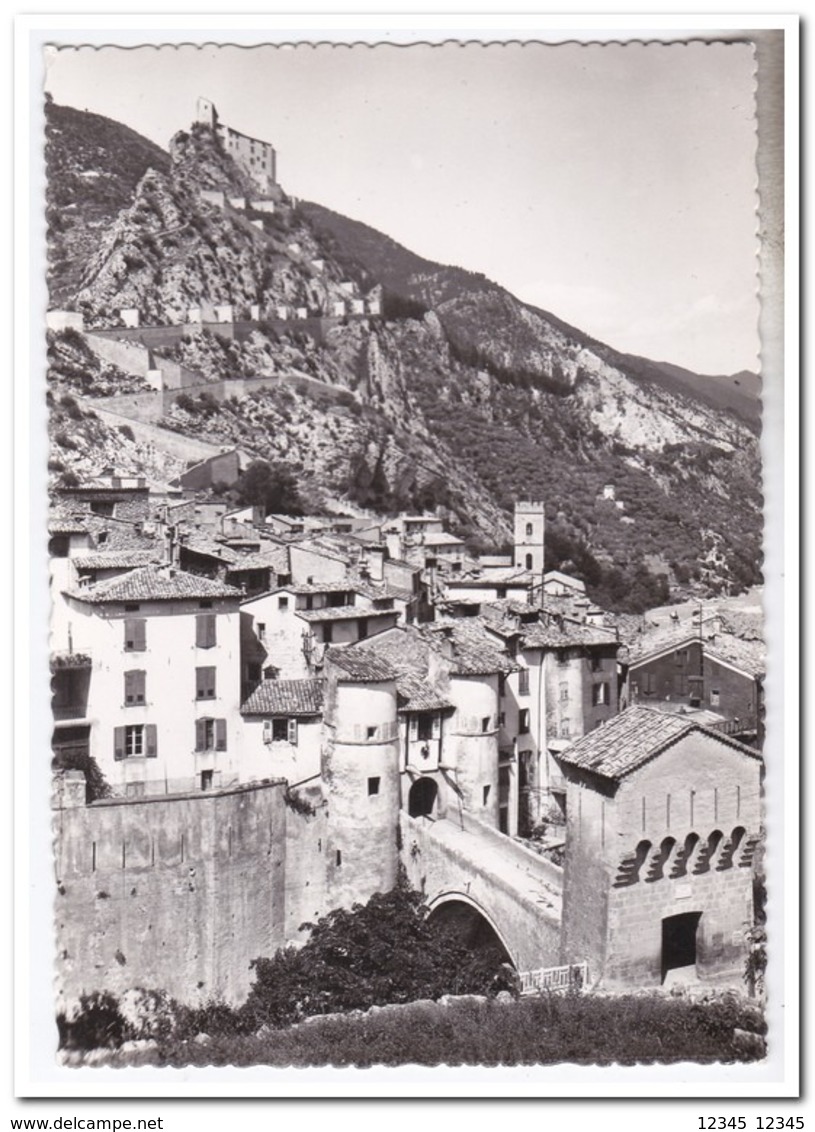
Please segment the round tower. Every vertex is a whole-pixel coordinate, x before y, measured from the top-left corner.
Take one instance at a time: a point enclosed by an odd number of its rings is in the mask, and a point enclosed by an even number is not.
[[[515,567],[528,570],[541,577],[544,571],[545,504],[540,501],[520,501],[515,503],[514,518],[514,551]]]
[[[398,864],[397,835],[399,804],[397,705],[395,679],[365,678],[327,663],[325,718],[328,736],[322,759],[322,775],[326,784],[329,809],[326,870],[330,903],[336,907],[366,901],[373,893],[390,891],[396,883]]]

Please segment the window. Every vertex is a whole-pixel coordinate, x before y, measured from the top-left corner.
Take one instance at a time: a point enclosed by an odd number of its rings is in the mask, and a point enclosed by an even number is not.
[[[421,713],[417,716],[416,727],[416,738],[421,741],[425,741],[429,740],[433,737],[434,727],[434,717],[432,713]]]
[[[482,800],[484,807],[488,804],[491,791],[491,785],[484,785],[482,791]]]
[[[506,712],[501,712],[498,719],[499,727],[504,728],[506,725]]]
[[[366,739],[370,741],[375,739],[377,735],[377,726],[366,726]]]
[[[125,798],[139,798],[145,796],[145,782],[130,782],[125,784]]]
[[[361,640],[368,636],[368,622],[367,618],[360,618],[358,621],[358,639]]]
[[[333,642],[333,625],[331,622],[327,622],[322,625],[323,642],[327,644]]]
[[[687,675],[683,672],[677,672],[674,676],[674,692],[676,695],[685,696],[688,692],[688,680]]]
[[[610,702],[610,686],[608,682],[602,682],[593,685],[592,692],[592,702],[594,706],[603,705],[608,705]]]
[[[195,748],[197,752],[214,750],[222,751],[227,749],[226,732],[226,719],[217,719],[206,718],[195,721]]]
[[[335,862],[337,867],[340,867],[342,864],[342,852],[338,849],[335,853]]]
[[[570,738],[570,724],[569,720],[562,720],[560,724],[560,738]]]
[[[507,587],[496,587],[496,598],[500,600],[501,599],[505,599],[507,596]]]
[[[519,711],[518,720],[519,734],[527,734],[530,730],[530,710],[526,708]]]
[[[527,554],[525,557],[525,566],[526,570],[533,570],[533,558],[532,554]]]
[[[278,609],[283,610],[287,609],[289,604],[289,600],[287,596],[279,596],[278,599]]]
[[[201,790],[206,791],[212,789],[213,783],[214,771],[210,769],[201,772]]]
[[[145,689],[146,673],[142,670],[133,670],[124,672],[124,699],[125,705],[145,704]]]
[[[560,702],[568,702],[569,698],[569,690],[567,682],[561,682],[559,686],[559,698]]]
[[[264,642],[266,638],[266,623],[257,623],[257,634],[259,641]]]
[[[381,777],[377,776],[375,777],[368,777],[367,784],[368,796],[375,796],[379,794]]]
[[[108,539],[108,532],[103,530],[96,533],[96,541],[98,546],[104,545]]]
[[[144,619],[125,619],[124,624],[124,651],[145,651],[146,647],[146,623]]]
[[[531,523],[527,523],[525,529],[526,537],[531,537],[533,534],[533,526]]]
[[[297,719],[285,717],[274,717],[273,719],[264,721],[264,742],[286,742],[297,745]]]
[[[491,728],[492,716],[488,717],[483,717],[481,721],[481,729],[482,733],[487,733]]]
[[[644,671],[641,675],[643,694],[650,695],[654,694],[656,691],[656,678],[654,672]]]
[[[687,663],[688,657],[688,649],[678,649],[675,654],[675,665],[678,667],[682,667]]]
[[[196,667],[196,698],[198,700],[215,698],[216,678],[216,667]]]
[[[519,695],[529,695],[529,669],[522,668],[519,673]]]
[[[210,648],[216,646],[216,615],[207,613],[196,615],[196,647],[201,648]]]
[[[717,708],[720,704],[720,693],[719,689],[711,689],[710,696],[710,705]]]
[[[157,757],[157,733],[156,726],[151,724],[141,725],[123,725],[114,729],[114,760],[119,761],[126,758],[146,756],[147,757]]]
[[[93,514],[108,517],[114,517],[115,502],[111,501],[93,500],[90,504],[90,509]]]
[[[588,659],[591,672],[596,672],[602,670],[602,657],[595,655],[591,655]]]

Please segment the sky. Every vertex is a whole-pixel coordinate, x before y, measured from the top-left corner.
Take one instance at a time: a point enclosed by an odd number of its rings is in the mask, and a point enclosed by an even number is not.
[[[110,116],[166,147],[173,133],[191,124],[199,94],[214,100],[222,122],[276,146],[278,179],[289,194],[313,200],[377,228],[424,257],[481,272],[518,296],[619,349],[711,374],[758,368],[757,238],[753,54],[749,44],[490,44],[220,47],[62,48],[48,55],[46,85],[56,102]]]

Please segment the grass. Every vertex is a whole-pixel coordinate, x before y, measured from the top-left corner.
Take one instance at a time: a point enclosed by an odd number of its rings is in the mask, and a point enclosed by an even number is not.
[[[164,1066],[307,1066],[368,1067],[379,1065],[543,1065],[569,1062],[578,1064],[707,1063],[752,1060],[751,1055],[734,1049],[733,1028],[762,1029],[755,1007],[735,997],[703,1003],[646,994],[605,998],[588,995],[549,995],[507,1003],[465,1000],[446,1006],[429,1002],[389,1008],[363,1015],[331,1016],[281,1030],[266,1030],[250,1036],[216,1035],[185,1042],[170,1038],[145,1051],[111,1054],[110,1065],[150,1064]]]

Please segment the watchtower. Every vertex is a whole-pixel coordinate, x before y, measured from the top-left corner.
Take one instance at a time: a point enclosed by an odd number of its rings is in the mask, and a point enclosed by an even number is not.
[[[206,125],[213,129],[217,128],[218,120],[218,116],[217,111],[213,102],[203,97],[197,98],[196,113],[196,122]]]

